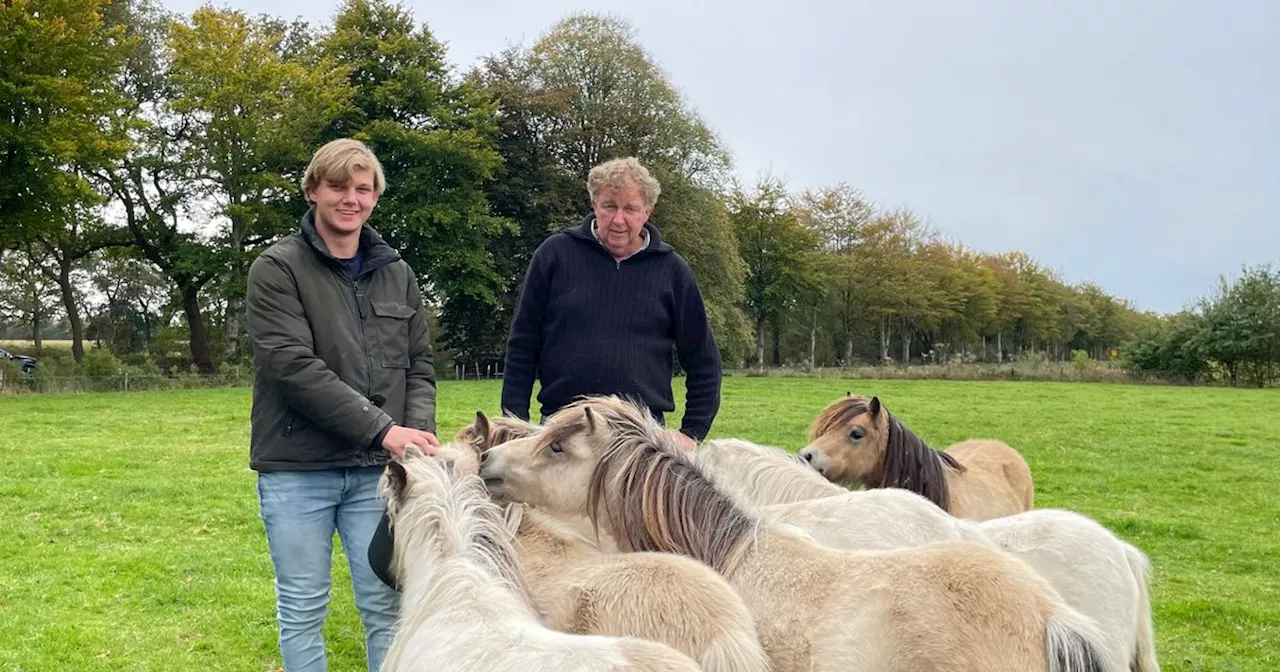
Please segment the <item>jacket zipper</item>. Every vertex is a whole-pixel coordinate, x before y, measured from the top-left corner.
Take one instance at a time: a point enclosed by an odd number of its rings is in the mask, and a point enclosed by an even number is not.
[[[357,306],[359,318],[360,339],[363,353],[366,360],[364,394],[367,396],[371,390],[370,367],[371,369],[370,355],[365,327],[366,314],[363,301],[365,295],[359,284],[359,280],[352,280],[351,282]]]

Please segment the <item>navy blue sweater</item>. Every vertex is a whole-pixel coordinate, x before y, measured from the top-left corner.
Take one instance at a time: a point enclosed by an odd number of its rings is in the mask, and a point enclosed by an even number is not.
[[[720,404],[721,360],[696,279],[686,262],[665,242],[651,223],[644,224],[650,240],[647,248],[618,263],[593,235],[594,215],[589,215],[580,226],[553,234],[538,247],[528,268],[508,340],[501,402],[504,411],[528,420],[530,395],[535,378],[542,383],[538,398],[545,416],[585,394],[616,394],[643,402],[652,411],[666,413],[674,410],[671,380],[673,373],[673,345],[687,376],[688,397],[680,431],[700,441],[707,435]]]

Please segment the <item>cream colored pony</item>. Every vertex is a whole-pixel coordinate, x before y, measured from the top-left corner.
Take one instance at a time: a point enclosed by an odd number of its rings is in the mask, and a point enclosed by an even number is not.
[[[1002,548],[1031,565],[1071,605],[1099,625],[1113,659],[1131,661],[1135,672],[1158,672],[1148,585],[1148,560],[1143,553],[1091,519],[1068,510],[1040,509],[986,521],[973,521],[951,517],[925,498],[897,487],[858,492],[831,492],[820,498],[776,504],[779,493],[807,492],[815,473],[783,450],[739,440],[725,440],[703,448],[715,456],[703,457],[714,481],[746,502],[759,503],[758,512],[765,521],[794,525],[822,545],[847,550],[882,550],[920,546],[943,540],[974,540]]]
[[[664,643],[696,660],[706,672],[764,672],[771,669],[757,637],[754,621],[739,595],[714,570],[686,557],[663,553],[606,554],[581,530],[583,522],[589,535],[592,525],[583,517],[572,523],[519,504],[509,507],[509,526],[518,529],[517,546],[533,605],[546,625],[570,633],[639,637]]]
[[[868,553],[831,550],[769,526],[724,495],[676,448],[646,412],[612,398],[592,398],[558,411],[539,434],[498,445],[482,455],[481,475],[496,497],[538,505],[560,515],[589,515],[626,550],[675,552],[688,555],[718,570],[740,594],[755,617],[761,643],[778,671],[907,672],[944,669],[953,672],[1119,672],[1123,667],[1109,658],[1094,624],[1065,604],[1046,582],[1023,563],[996,549],[970,542],[944,542],[917,549]]]
[[[379,483],[395,533],[392,564],[402,586],[401,611],[396,634],[382,668],[384,672],[423,672],[445,670],[460,672],[560,672],[568,669],[583,672],[694,672],[700,668],[689,658],[668,647],[644,640],[567,634],[544,627],[528,603],[509,535],[498,508],[485,494],[478,477],[459,474],[443,460],[425,457],[411,448],[402,462],[391,462]]]
[[[969,440],[953,445],[943,452],[933,450],[882,407],[880,399],[848,396],[829,405],[813,422],[810,429],[810,443],[799,455],[822,475],[834,482],[857,481],[869,488],[888,487],[904,488],[920,494],[957,517],[984,520],[1029,510],[1033,507],[1034,491],[1032,476],[1026,461],[1007,444],[996,440]]]
[[[770,666],[758,640],[753,619],[740,598],[722,577],[702,564],[680,555],[657,553],[610,554],[601,549],[587,517],[559,518],[517,503],[508,507],[506,526],[516,534],[518,553],[531,600],[544,625],[569,633],[638,637],[666,644],[698,661],[705,672],[766,672]],[[468,466],[478,463],[478,455],[494,445],[538,432],[538,426],[509,418],[490,418],[478,412],[475,422],[457,435],[474,450],[470,458],[453,458]]]
[[[708,440],[692,453],[691,459],[710,478],[742,506],[751,507],[796,502],[846,494],[849,490],[828,480],[813,469],[798,455],[770,446],[764,446],[736,438]]]

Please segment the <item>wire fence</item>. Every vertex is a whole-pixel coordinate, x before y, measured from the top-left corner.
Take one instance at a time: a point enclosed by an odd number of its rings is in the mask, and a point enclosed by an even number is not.
[[[1000,380],[1166,384],[1173,382],[1157,376],[1131,372],[1116,366],[1084,368],[1073,366],[1069,363],[1047,362],[1034,365],[1022,364],[995,364],[921,365],[906,367],[878,366],[821,368],[785,367],[758,369],[725,369],[724,374],[731,377],[788,377],[862,379],[934,380]],[[245,366],[214,374],[181,373],[165,375],[128,372],[107,376],[59,376],[23,373],[0,368],[0,395],[96,392],[125,392],[236,387],[252,387],[254,375],[252,368]],[[479,380],[502,379],[502,372],[498,366],[453,366],[437,370],[437,380]]]
[[[229,371],[212,374],[184,373],[172,374],[143,374],[127,372],[106,376],[46,375],[39,373],[23,373],[0,368],[0,394],[47,394],[89,392],[128,392],[158,390],[198,389],[253,386],[254,373],[250,367],[237,367]],[[498,366],[454,366],[437,372],[437,379],[466,380],[500,379],[502,374]]]
[[[253,373],[236,371],[231,373],[205,374],[186,373],[174,375],[123,373],[112,376],[53,376],[0,374],[0,393],[15,394],[28,393],[47,394],[83,392],[129,392],[134,391],[242,387],[252,386]]]

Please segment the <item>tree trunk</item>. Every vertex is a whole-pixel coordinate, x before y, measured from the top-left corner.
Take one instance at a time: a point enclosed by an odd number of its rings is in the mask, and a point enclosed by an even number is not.
[[[888,317],[883,315],[880,321],[880,353],[878,365],[886,365],[889,360],[888,352],[889,344]]]
[[[775,316],[771,320],[771,325],[773,336],[772,351],[773,367],[781,367],[780,341],[781,337],[779,319]]]
[[[75,362],[81,362],[84,356],[83,335],[83,324],[75,300],[73,289],[70,278],[71,264],[65,255],[60,261],[57,279],[63,303],[72,332],[72,351]]]
[[[144,333],[145,345],[148,346],[152,343],[153,335],[151,312],[148,305],[140,299],[139,303],[140,313],[142,317],[144,326]]]
[[[240,353],[241,337],[241,322],[243,306],[239,296],[226,296],[227,303],[224,315],[225,337],[224,358],[229,361],[237,361]]]
[[[816,365],[816,338],[818,315],[818,310],[816,306],[813,308],[808,358],[808,368],[813,369]]]
[[[911,334],[910,323],[908,319],[904,317],[902,324],[902,365],[905,367],[910,365],[910,356]]]
[[[43,344],[41,332],[43,325],[43,316],[41,311],[38,309],[31,313],[32,339],[37,356],[42,356]]]
[[[765,331],[764,333],[765,321],[763,316],[758,316],[756,323],[756,334],[757,338],[756,359],[756,364],[757,368],[763,370],[765,358]]]
[[[206,334],[198,300],[199,286],[187,282],[183,288],[183,307],[190,331],[190,350],[194,362],[200,374],[210,374],[214,373]]]
[[[996,356],[998,365],[1004,361],[1003,357],[1002,336],[1002,330],[998,330],[997,333]]]
[[[986,364],[987,354],[987,338],[984,333],[982,337],[981,346],[981,361]]]

